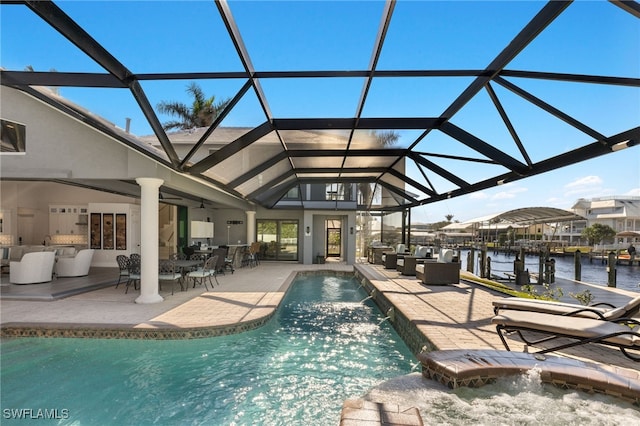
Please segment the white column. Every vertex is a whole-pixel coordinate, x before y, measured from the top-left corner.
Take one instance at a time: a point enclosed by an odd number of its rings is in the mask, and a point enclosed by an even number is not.
[[[141,187],[141,289],[140,295],[134,302],[142,304],[157,303],[165,300],[158,294],[158,266],[159,262],[158,255],[159,250],[158,237],[158,228],[159,224],[158,211],[159,201],[158,203],[159,189],[163,182],[163,179],[149,178],[137,178],[136,181]]]
[[[255,242],[256,228],[256,221],[255,217],[256,215],[256,211],[246,211],[247,222],[246,226],[247,238],[247,244],[251,245],[251,243]]]

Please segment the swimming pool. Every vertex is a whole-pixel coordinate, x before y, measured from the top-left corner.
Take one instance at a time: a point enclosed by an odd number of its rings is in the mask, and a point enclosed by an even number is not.
[[[371,301],[360,302],[368,296],[354,279],[329,276],[306,276],[295,280],[273,319],[264,327],[241,334],[207,339],[167,341],[81,339],[15,339],[2,341],[1,398],[3,424],[19,413],[32,416],[42,409],[56,415],[58,424],[100,425],[105,424],[164,424],[267,425],[338,425],[342,402],[348,398],[357,398],[385,380],[409,373],[417,360]]]

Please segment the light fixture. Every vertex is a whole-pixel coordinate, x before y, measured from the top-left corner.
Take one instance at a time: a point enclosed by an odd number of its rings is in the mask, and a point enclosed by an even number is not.
[[[352,227],[350,227],[350,233],[352,236],[354,232],[354,228]]]
[[[306,229],[306,234],[309,235],[310,233],[310,226],[307,226]]]
[[[627,140],[615,144],[611,146],[611,150],[614,152],[627,148],[637,145],[637,141],[633,140]]]
[[[201,198],[201,203],[199,208],[201,209],[205,209],[204,202]]]

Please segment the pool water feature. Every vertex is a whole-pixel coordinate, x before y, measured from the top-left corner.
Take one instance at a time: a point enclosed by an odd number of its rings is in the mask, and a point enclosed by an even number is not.
[[[434,381],[426,379],[419,373],[414,373],[389,380],[373,388],[364,399],[407,407],[417,407],[425,425],[485,426],[504,425],[579,425],[584,426],[623,425],[640,424],[640,409],[632,404],[613,397],[601,394],[589,394],[582,391],[561,389],[549,384],[542,383],[539,370],[533,369],[522,375],[499,378],[495,383],[476,388],[462,387],[452,390]]]
[[[327,276],[305,276],[293,282],[275,317],[264,327],[241,334],[207,339],[164,341],[86,339],[11,339],[2,341],[1,398],[4,424],[11,424],[3,409],[56,409],[61,413],[68,413],[68,418],[56,420],[60,424],[205,424],[228,425],[335,425],[339,423],[341,406],[345,399],[360,397],[375,386],[391,378],[409,373],[416,360],[389,323],[371,301],[360,303],[367,294],[353,278]]]

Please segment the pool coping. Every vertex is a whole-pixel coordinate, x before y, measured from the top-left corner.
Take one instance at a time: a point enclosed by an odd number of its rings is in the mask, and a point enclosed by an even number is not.
[[[188,323],[157,321],[151,320],[140,323],[121,324],[105,323],[26,322],[11,322],[3,323],[0,327],[0,338],[80,338],[117,339],[183,340],[216,337],[241,333],[261,327],[272,319],[294,280],[300,276],[323,275],[343,276],[354,277],[353,271],[345,271],[324,269],[292,271],[275,292],[264,292],[258,300],[268,299],[274,303],[265,307],[255,306],[245,315],[243,321],[231,320],[227,323],[214,325],[195,325]],[[179,309],[188,310],[190,306],[199,303],[209,296],[217,297],[220,293],[209,293],[205,292],[190,300],[174,308],[168,312]],[[167,313],[155,317],[161,317]]]

